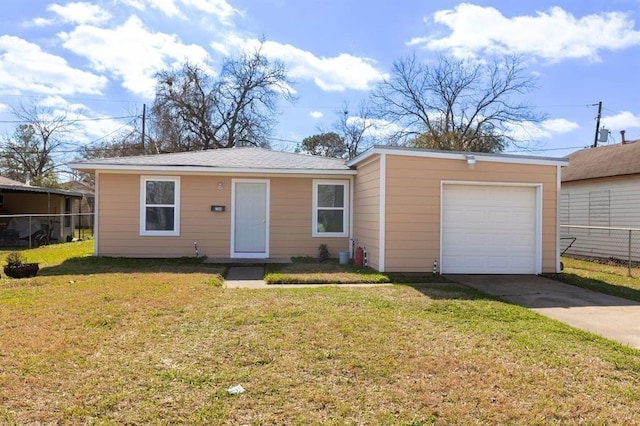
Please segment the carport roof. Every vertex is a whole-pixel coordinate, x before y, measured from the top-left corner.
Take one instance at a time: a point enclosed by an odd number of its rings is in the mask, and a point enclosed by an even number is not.
[[[11,192],[34,193],[45,193],[66,196],[71,197],[82,198],[83,194],[79,192],[57,189],[33,186],[4,177],[0,177],[0,192]]]

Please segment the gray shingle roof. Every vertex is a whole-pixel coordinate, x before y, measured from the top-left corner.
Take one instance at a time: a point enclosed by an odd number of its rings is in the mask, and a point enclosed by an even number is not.
[[[161,167],[197,167],[227,169],[244,169],[271,170],[275,172],[282,170],[349,170],[344,160],[301,154],[275,151],[261,148],[243,147],[242,148],[222,149],[151,155],[99,159],[89,160],[73,163],[72,167],[81,169],[104,168],[123,166],[138,166],[146,168]]]
[[[573,153],[568,156],[569,162],[569,166],[562,169],[562,182],[618,176],[640,174],[640,139],[623,144],[619,144],[585,149]]]

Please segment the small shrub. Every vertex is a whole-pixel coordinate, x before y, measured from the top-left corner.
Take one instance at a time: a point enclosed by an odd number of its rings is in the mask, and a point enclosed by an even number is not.
[[[13,251],[8,254],[5,260],[7,266],[20,266],[24,264],[24,259],[21,253],[16,251]]]
[[[323,262],[329,259],[329,252],[328,248],[326,244],[320,244],[318,248],[319,254],[319,259],[322,263]]]
[[[212,276],[205,280],[205,284],[209,286],[216,287],[222,287],[224,283],[224,280],[220,274],[216,274]]]

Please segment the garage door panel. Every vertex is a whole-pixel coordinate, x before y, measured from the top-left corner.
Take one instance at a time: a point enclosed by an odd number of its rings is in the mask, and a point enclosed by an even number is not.
[[[443,189],[442,232],[442,254],[441,265],[443,273],[536,273],[536,219],[537,215],[536,188],[520,186],[444,185]]]

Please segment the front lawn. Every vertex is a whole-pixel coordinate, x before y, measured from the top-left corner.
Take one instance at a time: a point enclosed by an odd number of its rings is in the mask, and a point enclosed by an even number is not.
[[[230,289],[214,285],[219,269],[193,259],[133,261],[124,259],[97,259],[82,254],[78,258],[46,261],[39,277],[20,280],[0,279],[0,424],[387,424],[392,425],[462,424],[639,424],[637,405],[640,395],[640,352],[451,283],[438,283],[416,286]],[[229,396],[227,388],[241,384],[247,392]],[[26,253],[30,260],[40,261],[34,253]]]

